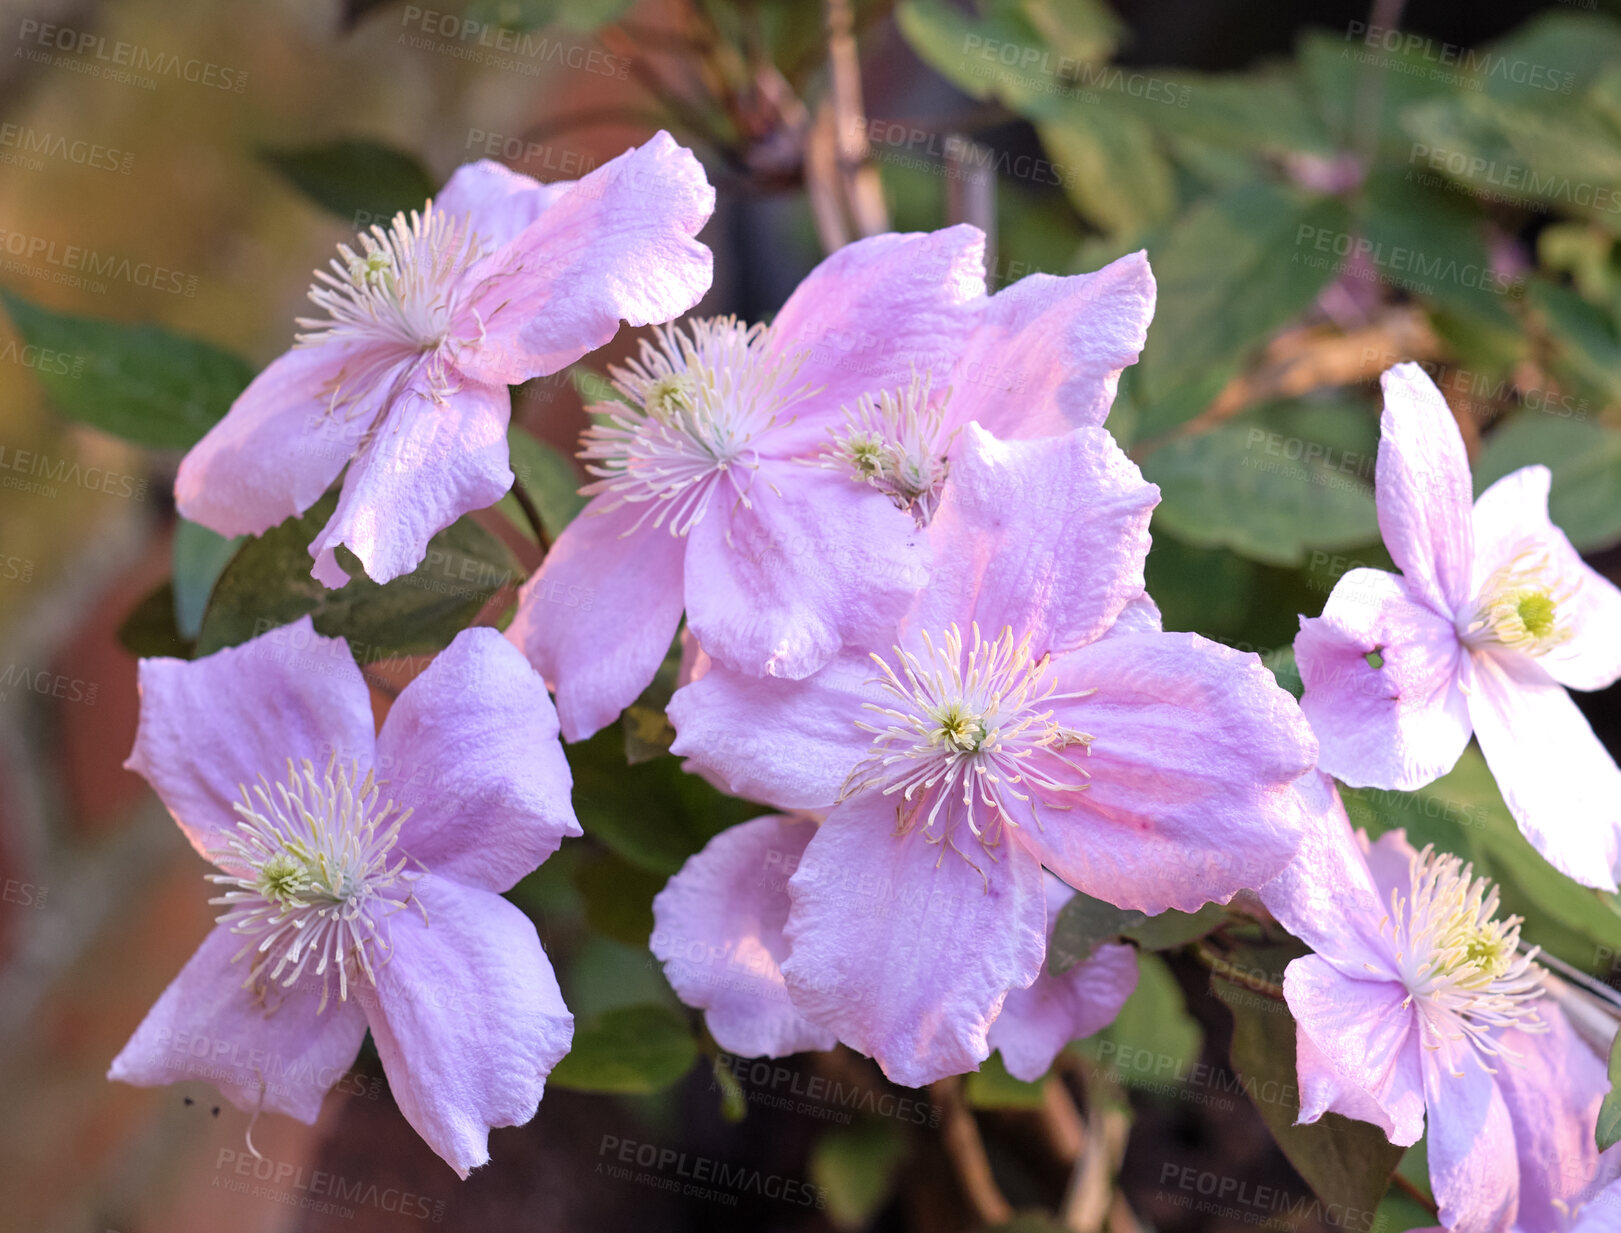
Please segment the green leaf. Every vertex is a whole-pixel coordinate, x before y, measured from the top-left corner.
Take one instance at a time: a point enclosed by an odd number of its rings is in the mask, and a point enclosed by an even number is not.
[[[966,1075],[965,1098],[972,1107],[985,1109],[1026,1110],[1038,1109],[1042,1106],[1044,1081],[1026,1082],[1013,1077],[1006,1069],[1000,1051],[993,1053],[978,1069]]]
[[[589,1017],[630,1006],[661,1004],[680,1012],[681,1004],[663,976],[662,967],[649,952],[645,933],[635,944],[622,943],[607,937],[587,932],[568,956],[560,978],[567,1005],[576,1016]],[[594,855],[587,845],[569,845],[579,848],[588,858]]]
[[[644,1095],[663,1089],[685,1077],[699,1054],[684,1015],[663,1006],[646,1005],[621,1008],[576,1020],[572,1048],[551,1073],[549,1081],[552,1086],[584,1091]]]
[[[178,520],[172,544],[172,568],[174,588],[174,619],[179,632],[189,640],[198,636],[208,599],[220,574],[248,537],[242,536],[227,538],[207,528],[182,518]]]
[[[595,859],[583,862],[575,871],[575,884],[584,899],[587,924],[606,937],[633,947],[646,947],[654,929],[652,900],[665,886],[666,878],[628,863],[611,852],[599,852]]]
[[[1227,915],[1220,904],[1205,904],[1193,914],[1170,910],[1148,918],[1140,924],[1124,930],[1123,935],[1144,950],[1155,951],[1174,949],[1204,937],[1221,925]]]
[[[1601,403],[1621,402],[1621,344],[1612,321],[1603,313],[1569,289],[1539,282],[1532,286],[1532,301],[1555,346],[1555,360],[1559,372],[1595,395]]]
[[[1549,502],[1550,516],[1581,552],[1595,552],[1621,539],[1621,431],[1606,428],[1591,419],[1560,419],[1554,414],[1525,411],[1492,432],[1473,470],[1477,494],[1501,477],[1524,466],[1540,462],[1553,472]]]
[[[1192,630],[1217,639],[1238,638],[1245,630],[1245,621],[1256,599],[1262,571],[1257,565],[1228,551],[1198,548],[1184,543],[1174,535],[1155,533],[1145,567],[1148,592],[1160,606],[1166,630]]]
[[[1140,911],[1122,909],[1078,891],[1062,908],[1054,925],[1047,952],[1047,968],[1052,975],[1060,975],[1089,958],[1102,945],[1118,938],[1128,929],[1149,919]]]
[[[573,799],[578,818],[586,832],[632,865],[667,878],[679,870],[686,859],[724,828],[771,811],[766,808],[723,795],[700,777],[682,770],[679,760],[667,756],[627,766],[622,729],[614,724],[587,740],[566,747],[574,778]]]
[[[149,593],[131,609],[118,630],[118,641],[129,653],[139,658],[170,657],[188,659],[193,656],[193,643],[182,636],[176,626],[174,589],[167,579]]]
[[[330,492],[300,518],[289,519],[240,549],[221,574],[203,616],[197,652],[203,654],[240,643],[309,613],[321,635],[347,637],[354,657],[363,664],[394,656],[436,653],[473,620],[495,593],[522,582],[522,571],[503,543],[468,516],[431,538],[424,562],[412,573],[381,586],[367,578],[352,555],[339,551],[353,577],[342,589],[330,590],[308,575],[312,563],[307,548],[334,511],[338,494]]]
[[[1306,436],[1293,429],[1286,409],[1247,415],[1213,430],[1173,440],[1149,454],[1143,463],[1143,476],[1161,487],[1162,501],[1155,511],[1155,523],[1187,543],[1208,548],[1224,547],[1261,562],[1287,566],[1303,565],[1309,548],[1333,550],[1358,546],[1379,537],[1370,474],[1375,453],[1369,444],[1349,450],[1316,434]],[[1363,407],[1341,404],[1335,409],[1339,416],[1373,422]]]
[[[581,481],[569,459],[549,443],[542,441],[513,424],[508,431],[510,462],[517,483],[522,485],[534,502],[548,536],[554,541],[586,504],[586,498],[580,495]],[[527,535],[531,533],[528,520],[513,496],[509,494],[497,505],[504,516]],[[588,603],[587,597],[578,596],[575,604]]]
[[[1112,1079],[1130,1086],[1157,1089],[1168,1083],[1184,1083],[1201,1057],[1203,1034],[1198,1022],[1189,1015],[1182,989],[1166,963],[1155,954],[1140,954],[1138,984],[1111,1025],[1093,1037],[1073,1047],[1105,1068]]]
[[[1595,1131],[1596,1143],[1601,1151],[1606,1150],[1621,1140],[1621,1034],[1618,1034],[1609,1051],[1607,1066],[1607,1077],[1611,1086],[1601,1105]]]
[[[1186,102],[1175,106],[1143,107],[1140,113],[1160,130],[1185,139],[1176,149],[1215,147],[1247,154],[1253,159],[1278,160],[1301,154],[1330,159],[1337,151],[1313,113],[1296,67],[1271,65],[1245,74],[1177,74],[1175,81],[1187,90]]]
[[[850,1230],[866,1228],[891,1196],[897,1171],[908,1146],[898,1127],[888,1121],[866,1121],[844,1129],[832,1130],[822,1135],[813,1147],[809,1161],[810,1179],[826,1197],[826,1214],[836,1228]]]
[[[187,448],[194,444],[221,418],[254,376],[247,362],[212,345],[151,324],[131,325],[49,311],[6,291],[0,293],[9,314],[26,343],[71,359],[64,372],[43,364],[34,370],[54,406],[65,416],[137,444],[157,448]]]
[[[1038,127],[1040,139],[1052,158],[1050,172],[1064,188],[1077,211],[1103,231],[1127,237],[1135,236],[1168,220],[1176,205],[1174,177],[1167,159],[1157,150],[1147,121],[1097,104],[1075,103]]]
[[[1390,1144],[1378,1126],[1329,1113],[1313,1124],[1295,1125],[1299,1110],[1295,1023],[1285,1004],[1257,996],[1241,985],[1213,975],[1210,988],[1232,1013],[1234,1025],[1230,1059],[1233,1069],[1277,1143],[1296,1170],[1325,1204],[1337,1203],[1346,1207],[1346,1227],[1370,1228],[1371,1217],[1383,1197],[1404,1149]],[[1281,970],[1294,952],[1270,949],[1238,952],[1234,957],[1235,969]]]
[[[290,149],[265,149],[260,157],[318,205],[347,220],[358,230],[375,223],[385,225],[397,212],[420,210],[436,190],[431,176],[413,156],[383,144],[363,140],[347,139],[321,145]]]
[[[1220,387],[1210,375],[1239,360],[1303,312],[1338,271],[1342,257],[1336,250],[1349,233],[1345,206],[1333,199],[1319,199],[1261,182],[1252,182],[1208,199],[1180,216],[1160,243],[1148,245],[1159,290],[1158,307],[1143,359],[1146,407],[1140,435],[1151,437],[1196,414]],[[1172,400],[1180,387],[1198,387],[1204,396],[1192,405]]]

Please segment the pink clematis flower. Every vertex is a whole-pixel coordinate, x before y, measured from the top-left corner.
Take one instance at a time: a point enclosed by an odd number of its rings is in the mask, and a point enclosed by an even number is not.
[[[786,985],[799,1013],[878,1061],[892,1080],[913,1086],[974,1068],[989,1055],[988,1034],[1011,991],[1027,989],[1041,975],[1049,925],[1043,866],[1084,893],[1145,912],[1196,908],[1272,878],[1291,857],[1299,838],[1292,782],[1312,767],[1317,749],[1299,709],[1256,659],[1187,634],[1163,634],[1142,588],[1150,512],[1158,496],[1103,428],[1087,427],[1050,440],[1003,442],[971,423],[954,458],[952,476],[929,528],[937,568],[896,635],[844,653],[800,682],[752,677],[717,663],[675,695],[668,711],[678,735],[672,748],[743,795],[787,809],[828,810],[788,882]]]
[[[712,212],[715,195],[694,157],[663,132],[577,181],[543,184],[487,160],[461,167],[425,209],[359,235],[359,252],[346,245],[309,292],[323,316],[303,320],[297,345],[266,368],[182,462],[175,486],[180,513],[224,535],[256,534],[311,507],[348,465],[337,510],[310,548],[317,580],[336,588],[348,579],[334,552],[343,543],[378,583],[408,573],[422,561],[429,538],[467,512],[492,505],[512,486],[506,434],[510,411],[508,386],[559,370],[612,339],[622,319],[636,325],[667,321],[692,307],[710,286],[713,256],[693,238]]]
[[[1497,891],[1457,858],[1428,848],[1416,853],[1399,829],[1370,844],[1362,832],[1354,836],[1332,783],[1322,776],[1307,788],[1319,813],[1293,865],[1260,892],[1262,900],[1282,923],[1317,952],[1292,962],[1285,972],[1284,995],[1296,1021],[1301,1122],[1314,1122],[1329,1110],[1378,1125],[1395,1145],[1410,1145],[1426,1134],[1432,1186],[1443,1225],[1457,1233],[1563,1229],[1572,1200],[1589,1192],[1604,1168],[1593,1140],[1597,1110],[1608,1087],[1604,1066],[1545,993],[1534,951],[1519,953],[1519,917],[1497,920]]]
[[[1035,275],[989,298],[984,294],[983,235],[960,225],[932,234],[884,235],[853,243],[824,260],[799,286],[770,326],[704,319],[661,331],[636,360],[613,374],[625,402],[597,408],[607,419],[587,432],[581,456],[594,476],[590,501],[524,589],[510,634],[555,689],[565,737],[579,740],[611,722],[651,682],[683,615],[710,656],[738,671],[800,680],[844,648],[892,628],[927,575],[928,555],[920,532],[939,500],[963,425],[974,419],[1005,437],[1048,436],[1105,420],[1122,370],[1137,358],[1152,314],[1154,286],[1143,254],[1127,257],[1094,274],[1064,278]],[[562,596],[590,595],[590,605],[556,602]]]
[[[666,978],[685,1004],[704,1010],[706,1025],[718,1044],[733,1055],[774,1057],[835,1047],[835,1033],[806,1019],[794,1006],[781,968],[790,951],[783,931],[790,911],[789,883],[820,823],[810,816],[772,815],[726,829],[691,857],[654,900],[653,953],[662,961]],[[1044,971],[1029,988],[1011,991],[989,1034],[990,1046],[1001,1050],[1009,1072],[1030,1082],[1044,1074],[1067,1042],[1096,1033],[1112,1021],[1137,984],[1135,948],[1110,944],[1059,977]],[[1074,891],[1049,873],[1044,879],[1049,919],[1052,923]]]
[[[550,1070],[571,1046],[572,1020],[531,922],[500,895],[579,831],[570,802],[571,779],[548,696],[538,676],[495,630],[467,629],[401,693],[375,736],[368,689],[343,640],[319,637],[308,618],[197,661],[142,660],[140,727],[128,766],[150,782],[196,850],[216,865],[220,921],[112,1063],[109,1077],[143,1086],[205,1078],[242,1110],[269,1109],[313,1123],[326,1091],[352,1063],[369,1026],[400,1111],[428,1144],[462,1176],[488,1160],[488,1129],[525,1123],[534,1115]]]
[[[1470,507],[1471,478],[1461,436],[1440,392],[1418,366],[1404,363],[1387,372],[1376,479],[1379,520],[1385,543],[1402,574],[1356,568],[1338,581],[1319,619],[1302,618],[1295,649],[1305,690],[1302,706],[1321,740],[1321,768],[1350,785],[1414,790],[1452,768],[1473,732],[1524,835],[1552,865],[1584,885],[1614,890],[1621,861],[1621,773],[1564,688],[1600,689],[1621,677],[1621,591],[1586,565],[1547,514],[1548,469],[1531,465],[1500,479]]]

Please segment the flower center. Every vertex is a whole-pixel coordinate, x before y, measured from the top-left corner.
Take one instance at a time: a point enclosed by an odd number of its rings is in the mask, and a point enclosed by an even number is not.
[[[881,726],[857,720],[857,727],[874,735],[871,751],[848,775],[839,800],[870,790],[897,796],[897,833],[907,833],[921,818],[928,842],[950,841],[959,820],[987,850],[1000,842],[1000,826],[1018,826],[1008,802],[1085,790],[1090,773],[1068,751],[1077,746],[1087,753],[1094,738],[1055,721],[1051,703],[1089,696],[1094,690],[1057,693],[1057,681],[1049,675],[1050,657],[1034,658],[1029,634],[1017,642],[1008,626],[995,641],[984,641],[976,623],[966,640],[954,624],[938,644],[925,631],[922,654],[893,647],[899,671],[878,654],[871,656],[882,674],[876,678],[897,705],[864,704],[889,722]]]
[[[1413,861],[1408,898],[1392,889],[1389,915],[1380,922],[1381,932],[1388,932],[1397,947],[1396,960],[1411,1001],[1417,1001],[1428,1048],[1439,1048],[1445,1042],[1468,1041],[1487,1070],[1496,1073],[1485,1059],[1512,1052],[1493,1039],[1495,1029],[1512,1026],[1524,1031],[1546,1031],[1534,1003],[1544,993],[1535,948],[1525,954],[1518,953],[1520,917],[1495,920],[1499,902],[1497,889],[1454,855],[1437,853],[1428,845]]]
[[[950,398],[950,389],[931,404],[929,377],[914,375],[910,386],[894,392],[882,391],[876,400],[869,394],[862,394],[854,411],[844,407],[845,427],[831,430],[832,441],[819,456],[823,465],[852,473],[853,478],[884,491],[898,508],[911,512],[920,527],[928,524],[937,505],[949,470],[947,455],[951,439],[941,442],[945,404]]]
[[[1512,558],[1488,578],[1467,621],[1460,623],[1459,632],[1464,643],[1472,648],[1495,644],[1532,656],[1539,656],[1569,640],[1573,632],[1569,618],[1573,599],[1580,582],[1560,587],[1547,551],[1532,542],[1521,547]]]
[[[683,536],[703,517],[716,484],[724,477],[732,479],[739,501],[751,508],[749,485],[741,475],[758,469],[760,436],[777,426],[782,412],[811,393],[807,387],[791,388],[801,358],[782,359],[769,353],[769,328],[759,324],[747,327],[730,317],[692,320],[687,326],[655,326],[657,344],[642,340],[639,357],[609,371],[614,384],[629,404],[598,407],[608,418],[586,430],[580,455],[590,473],[600,478],[582,490],[589,494],[610,493],[617,499],[608,508],[645,502],[646,508],[636,526],[647,520]]]
[[[230,890],[209,902],[228,908],[219,921],[248,939],[232,961],[252,956],[244,985],[263,999],[272,983],[289,989],[307,970],[322,979],[321,1010],[327,1003],[332,977],[337,976],[339,1000],[347,1001],[351,977],[361,976],[376,987],[374,952],[385,963],[391,948],[380,924],[396,911],[415,903],[411,885],[421,872],[405,870],[410,859],[393,851],[410,810],[399,811],[391,801],[379,806],[379,792],[370,770],[357,786],[358,766],[337,767],[335,756],[321,776],[307,759],[297,768],[289,758],[286,782],[241,785],[242,801],[233,805],[238,819],[227,849],[217,855],[223,872],[208,879]]]
[[[437,357],[448,341],[469,342],[475,339],[452,339],[463,275],[486,251],[464,218],[437,211],[431,200],[422,212],[397,213],[387,229],[374,225],[357,236],[360,252],[342,243],[328,270],[316,270],[308,298],[328,315],[324,318],[300,318],[297,323],[307,331],[296,338],[302,346],[331,339],[353,342],[382,343]],[[441,358],[433,372],[435,397],[450,393]]]

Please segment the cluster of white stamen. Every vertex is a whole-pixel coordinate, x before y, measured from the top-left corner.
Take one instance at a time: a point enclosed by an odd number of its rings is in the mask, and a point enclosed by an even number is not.
[[[413,904],[426,913],[411,891],[419,872],[407,871],[408,857],[392,853],[410,810],[398,811],[392,801],[379,805],[379,790],[370,771],[357,785],[358,767],[337,767],[335,757],[321,775],[307,759],[299,769],[289,758],[286,782],[241,785],[242,801],[233,805],[238,817],[228,848],[216,860],[227,873],[208,875],[213,882],[232,889],[209,901],[229,909],[219,920],[248,939],[231,962],[251,956],[244,986],[263,997],[272,983],[289,989],[307,972],[322,979],[321,1009],[325,1009],[331,980],[336,977],[340,1000],[348,1000],[350,978],[361,976],[376,986],[375,951],[385,963],[391,948],[380,924],[390,914]]]
[[[1437,853],[1429,845],[1413,860],[1408,897],[1393,888],[1388,912],[1379,929],[1393,939],[1400,976],[1410,993],[1406,1003],[1418,1007],[1425,1047],[1436,1051],[1466,1040],[1489,1072],[1496,1072],[1486,1059],[1515,1055],[1494,1038],[1498,1028],[1512,1027],[1531,1032],[1547,1030],[1534,1003],[1544,992],[1541,969],[1534,962],[1538,949],[1519,953],[1519,916],[1497,921],[1498,890],[1454,855]]]
[[[811,391],[791,388],[801,359],[773,356],[766,325],[743,326],[735,317],[691,320],[686,327],[656,326],[657,345],[643,339],[639,357],[609,371],[614,384],[631,406],[607,404],[594,408],[608,419],[586,430],[580,455],[590,473],[600,477],[583,491],[613,494],[615,505],[646,503],[637,527],[650,517],[655,527],[667,524],[672,535],[685,536],[704,515],[718,480],[730,477],[738,499],[746,508],[752,505],[749,480],[740,473],[758,469],[760,437],[779,424],[782,414]]]
[[[1580,584],[1579,579],[1561,584],[1546,546],[1532,540],[1521,545],[1509,560],[1490,575],[1464,620],[1458,622],[1459,637],[1470,647],[1497,644],[1531,656],[1539,656],[1569,640],[1573,633],[1571,622],[1572,601]]]
[[[431,387],[436,399],[455,392],[448,384],[444,358],[447,343],[471,342],[473,338],[453,339],[463,275],[485,251],[462,217],[443,214],[430,201],[422,212],[398,213],[386,230],[377,224],[357,236],[360,252],[342,243],[328,270],[317,270],[308,298],[327,313],[326,318],[300,318],[298,342],[305,345],[329,340],[390,345],[429,356]]]
[[[1069,750],[1089,751],[1093,737],[1055,722],[1052,703],[1089,696],[1094,690],[1057,693],[1057,681],[1048,676],[1050,657],[1032,655],[1030,635],[1016,642],[1010,627],[992,642],[983,639],[976,623],[966,640],[954,624],[938,644],[925,632],[921,654],[894,647],[899,673],[879,655],[872,655],[882,674],[875,679],[899,704],[892,707],[869,702],[865,707],[889,719],[884,727],[857,720],[857,727],[874,735],[872,748],[846,779],[840,800],[871,790],[897,796],[897,832],[906,833],[920,820],[930,843],[949,841],[959,821],[989,850],[1001,842],[1001,827],[1020,824],[1009,810],[1009,799],[1031,804],[1033,796],[1084,791],[1090,775]]]
[[[842,470],[886,493],[898,508],[910,511],[920,526],[927,525],[936,509],[949,469],[947,455],[951,439],[940,441],[949,389],[931,403],[929,376],[915,374],[908,388],[860,396],[856,409],[844,408],[845,427],[831,430],[833,440],[820,457],[825,465]]]

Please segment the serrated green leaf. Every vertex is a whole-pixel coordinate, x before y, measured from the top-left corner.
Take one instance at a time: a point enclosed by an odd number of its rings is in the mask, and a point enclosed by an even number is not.
[[[1157,150],[1147,121],[1093,104],[1075,104],[1052,114],[1037,130],[1052,161],[1051,173],[1060,183],[1079,213],[1105,232],[1132,238],[1168,220],[1176,204],[1174,177],[1167,159]]]
[[[1210,988],[1232,1013],[1234,1024],[1230,1058],[1232,1067],[1284,1155],[1324,1203],[1341,1203],[1347,1210],[1346,1223],[1364,1228],[1386,1192],[1390,1178],[1403,1154],[1403,1148],[1392,1145],[1378,1127],[1330,1113],[1310,1125],[1295,1125],[1299,1112],[1295,1022],[1284,1003],[1261,999],[1242,986],[1213,975]],[[1239,952],[1232,958],[1236,970],[1279,971],[1297,951],[1272,949]]]
[[[576,1020],[572,1048],[550,1074],[549,1083],[553,1086],[583,1091],[641,1095],[658,1091],[684,1078],[699,1054],[685,1017],[667,1007],[647,1005],[621,1008]]]
[[[425,561],[413,572],[382,587],[365,576],[352,556],[345,563],[354,576],[342,589],[328,589],[311,577],[308,547],[336,508],[336,493],[329,493],[301,517],[287,520],[241,548],[220,575],[204,613],[198,644],[199,655],[235,645],[309,613],[321,635],[347,637],[354,656],[361,664],[400,655],[430,654],[442,650],[499,590],[518,586],[524,575],[503,543],[467,516],[430,539]]]
[[[1170,910],[1148,918],[1141,923],[1123,930],[1123,936],[1145,950],[1154,951],[1175,949],[1205,936],[1220,926],[1227,916],[1221,905],[1211,903],[1191,913]]]
[[[9,291],[0,294],[17,330],[29,344],[71,359],[61,372],[43,364],[34,370],[56,409],[69,418],[140,445],[158,448],[188,448],[222,417],[253,377],[252,369],[245,361],[208,343],[151,324],[133,325],[54,312],[33,304]]]
[[[318,205],[346,220],[359,231],[374,223],[384,224],[400,211],[420,210],[435,191],[433,178],[412,155],[377,142],[349,138],[321,145],[290,149],[266,149],[260,157]]]
[[[816,1141],[809,1158],[810,1178],[826,1197],[826,1214],[836,1228],[850,1230],[866,1228],[892,1194],[897,1169],[905,1155],[907,1144],[898,1126],[889,1121],[866,1121],[847,1128],[828,1131]]]

